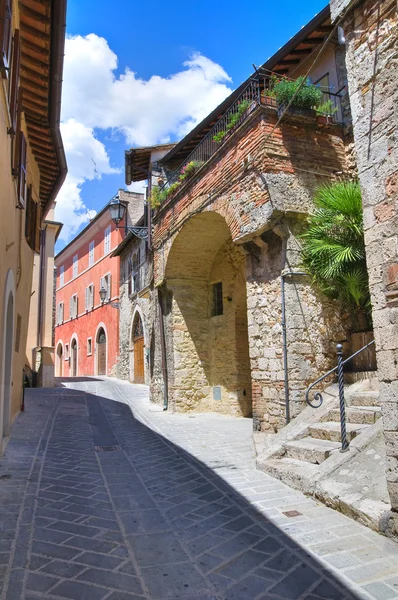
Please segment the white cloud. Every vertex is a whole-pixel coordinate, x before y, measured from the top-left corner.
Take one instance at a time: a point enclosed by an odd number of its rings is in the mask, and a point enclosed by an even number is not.
[[[93,216],[83,202],[81,198],[81,187],[86,180],[100,179],[103,174],[110,174],[120,172],[110,166],[109,159],[104,146],[99,140],[95,138],[93,129],[82,124],[72,118],[61,124],[61,131],[69,168],[67,178],[57,198],[56,216],[64,225],[60,235],[61,240],[68,241],[76,232],[83,223]],[[96,164],[96,173],[93,160]]]
[[[95,137],[95,130],[107,131],[107,137],[111,139],[121,133],[129,147],[163,143],[183,137],[231,92],[231,79],[221,66],[199,53],[194,54],[183,65],[182,70],[167,77],[153,76],[147,80],[140,78],[129,67],[120,75],[115,74],[118,63],[117,56],[109,47],[106,40],[94,34],[83,36],[68,37],[66,41],[64,73],[62,116],[63,121],[62,130],[69,171],[67,181],[57,199],[57,218],[65,222],[63,238],[68,239],[87,218],[87,209],[82,201],[80,193],[82,184],[94,177],[92,158],[96,161],[99,176],[116,172],[110,164],[105,145]]]

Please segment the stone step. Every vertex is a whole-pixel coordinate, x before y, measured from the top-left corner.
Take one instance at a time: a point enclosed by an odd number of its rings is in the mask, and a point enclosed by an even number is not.
[[[312,437],[337,442],[341,441],[340,422],[322,422],[309,426],[309,432]],[[365,429],[370,426],[366,424],[357,424],[347,423],[346,426],[347,436],[347,440],[350,441],[360,434]]]
[[[319,464],[327,459],[332,451],[340,449],[341,445],[340,443],[322,439],[318,439],[311,437],[308,437],[297,440],[293,440],[285,443],[283,445],[286,451],[286,456],[290,458],[308,462],[315,464]]]
[[[374,406],[355,406],[351,407],[346,407],[346,418],[348,423],[359,424],[374,424],[381,416],[381,411],[380,407]],[[333,421],[340,422],[340,410],[337,408],[329,411],[322,421]]]
[[[379,392],[375,391],[362,391],[360,392],[354,392],[348,395],[347,400],[347,404],[350,406],[379,406]]]
[[[319,470],[319,465],[291,458],[276,458],[270,459],[261,464],[261,469],[276,478],[298,489],[308,489],[308,486],[316,480]]]

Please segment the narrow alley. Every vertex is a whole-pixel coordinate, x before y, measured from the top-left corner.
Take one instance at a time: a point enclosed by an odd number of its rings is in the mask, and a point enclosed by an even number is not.
[[[6,452],[0,460],[0,569],[2,581],[1,600],[32,600],[36,598],[90,600],[184,599],[217,600],[340,600],[372,598],[378,600],[398,599],[398,545],[255,469],[250,420],[212,414],[170,414],[149,403],[147,387],[105,378],[59,379],[59,388],[28,390],[25,411],[15,420]]]

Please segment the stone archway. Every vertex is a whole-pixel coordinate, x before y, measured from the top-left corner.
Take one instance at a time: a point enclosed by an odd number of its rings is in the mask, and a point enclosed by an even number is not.
[[[14,332],[14,297],[11,292],[8,296],[5,317],[5,326],[4,345],[3,349],[4,353],[4,367],[3,380],[4,384],[3,401],[3,416],[2,437],[3,439],[9,435],[11,414],[11,397],[12,375],[13,334]]]
[[[135,383],[145,383],[145,345],[144,326],[142,318],[138,310],[134,314],[131,335],[131,348],[132,352],[131,363],[131,380]]]
[[[62,342],[59,342],[57,347],[56,356],[56,376],[58,377],[62,377],[63,375],[63,361],[64,357],[63,352],[63,346]]]
[[[105,330],[103,327],[99,327],[96,337],[96,351],[97,375],[107,375],[107,338]]]
[[[167,349],[169,377],[169,400],[176,410],[211,410],[241,416],[251,416],[251,384],[247,316],[245,254],[243,250],[232,242],[230,230],[224,218],[217,213],[208,211],[197,215],[189,220],[176,237],[170,250],[166,267],[166,285],[170,296],[169,309],[165,311],[166,338],[172,339],[172,347]]]
[[[71,376],[76,377],[78,374],[78,347],[76,338],[71,339],[70,350],[70,372]]]

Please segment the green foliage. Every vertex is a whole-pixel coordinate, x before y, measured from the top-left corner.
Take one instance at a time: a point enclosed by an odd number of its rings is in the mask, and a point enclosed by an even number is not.
[[[202,166],[204,161],[192,160],[183,167],[179,176],[179,181],[183,181],[191,175],[198,169]]]
[[[331,116],[335,114],[338,110],[338,108],[337,107],[333,105],[333,103],[331,99],[328,100],[318,105],[315,110],[318,114],[327,116]]]
[[[291,80],[285,77],[279,79],[277,76],[273,75],[270,80],[270,91],[267,95],[273,95],[276,99],[279,105],[285,104],[286,106],[294,97],[292,104],[294,106],[311,109],[319,105],[322,99],[322,92],[320,88],[310,83],[309,79],[302,76],[295,80]]]
[[[361,196],[359,184],[355,182],[341,182],[325,185],[318,189],[314,199],[315,209],[308,219],[307,227],[301,238],[303,242],[302,253],[303,265],[323,293],[330,297],[339,299],[351,315],[354,326],[358,312],[365,312],[370,323],[370,298],[365,257],[365,248],[363,232],[363,220]]]
[[[244,100],[237,104],[237,110],[229,115],[225,130],[219,132],[213,136],[213,141],[218,142],[218,143],[222,141],[226,135],[228,131],[232,130],[239,122],[242,116],[245,112],[251,105],[251,101],[247,100]]]
[[[168,197],[168,196],[173,194],[178,188],[182,182],[178,181],[168,187],[168,188],[156,186],[153,187],[149,199],[149,203],[152,208],[158,208]]]

